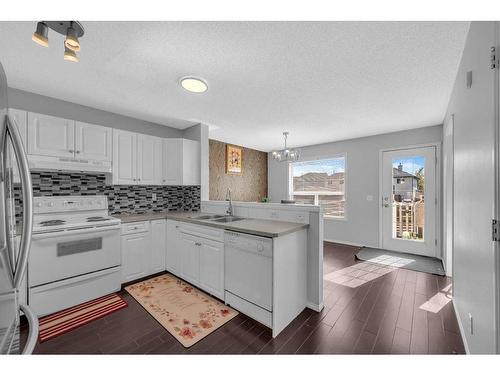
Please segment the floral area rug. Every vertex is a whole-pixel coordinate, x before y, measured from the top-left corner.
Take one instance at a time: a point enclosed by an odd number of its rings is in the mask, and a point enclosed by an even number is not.
[[[208,335],[235,317],[238,312],[186,283],[169,274],[165,274],[126,287],[125,289],[164,327],[185,347],[189,347]]]

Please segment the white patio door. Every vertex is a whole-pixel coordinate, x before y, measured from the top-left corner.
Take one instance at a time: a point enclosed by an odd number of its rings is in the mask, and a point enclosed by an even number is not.
[[[382,194],[381,198],[382,222],[382,240],[381,247],[384,249],[427,256],[435,257],[437,245],[436,236],[437,203],[436,194],[436,147],[431,146],[389,151],[384,151],[382,157]]]

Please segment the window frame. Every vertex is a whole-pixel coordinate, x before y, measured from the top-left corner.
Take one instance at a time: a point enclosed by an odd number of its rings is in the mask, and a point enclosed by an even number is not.
[[[287,186],[288,190],[288,198],[293,200],[293,174],[292,172],[293,164],[298,163],[304,163],[322,160],[325,160],[339,158],[344,158],[344,197],[345,201],[344,212],[344,216],[342,217],[327,216],[323,213],[323,220],[340,221],[347,221],[348,215],[348,192],[347,188],[348,184],[348,162],[347,153],[345,152],[343,153],[339,153],[319,156],[313,157],[302,158],[296,162],[288,162],[288,182]]]

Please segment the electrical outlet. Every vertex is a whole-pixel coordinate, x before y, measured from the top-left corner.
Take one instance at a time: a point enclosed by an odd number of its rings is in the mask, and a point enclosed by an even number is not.
[[[473,317],[471,313],[468,314],[469,318],[469,331],[472,336],[474,333],[473,321]]]
[[[157,194],[156,193],[152,193],[152,200],[155,201],[157,200]]]

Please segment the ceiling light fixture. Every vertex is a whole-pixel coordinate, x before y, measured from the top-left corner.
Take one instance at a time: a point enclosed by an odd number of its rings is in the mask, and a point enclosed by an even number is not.
[[[77,62],[79,61],[77,56],[75,52],[65,46],[64,56],[64,60],[73,62]]]
[[[48,32],[49,28],[62,35],[65,36],[64,45],[65,49],[64,54],[64,60],[74,62],[78,62],[78,58],[75,52],[77,52],[81,49],[79,40],[84,34],[84,29],[80,22],[76,21],[41,21],[37,23],[36,31],[33,33],[32,40],[43,46],[48,47]]]
[[[38,44],[44,47],[48,47],[49,46],[48,37],[48,29],[47,25],[43,22],[38,22],[36,27],[36,31],[34,32],[32,36],[32,40]]]
[[[80,45],[77,34],[76,30],[72,27],[69,27],[67,30],[65,41],[64,43],[67,48],[75,52],[81,51],[80,50]]]
[[[195,93],[202,93],[208,90],[208,86],[207,84],[203,79],[196,77],[188,76],[190,77],[184,77],[180,79],[180,85],[186,90]]]
[[[284,148],[283,150],[273,151],[272,154],[273,159],[274,159],[281,162],[282,161],[297,161],[300,157],[300,150],[296,149],[289,149],[287,146],[287,140],[289,133],[290,132],[283,132],[284,140]]]

